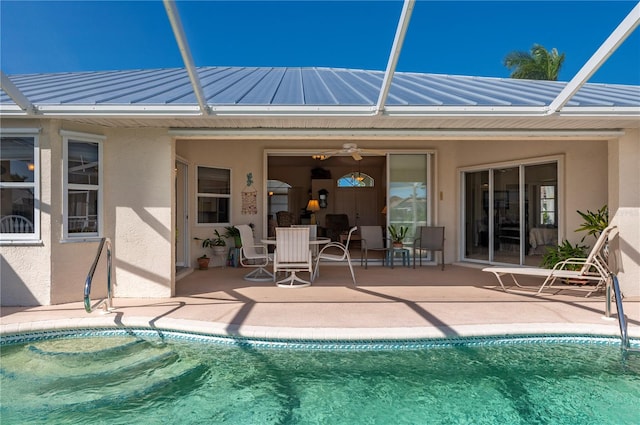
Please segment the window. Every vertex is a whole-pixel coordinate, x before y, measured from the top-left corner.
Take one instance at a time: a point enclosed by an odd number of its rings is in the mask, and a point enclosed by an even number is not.
[[[364,173],[358,171],[354,171],[345,175],[338,179],[337,184],[338,187],[374,187],[374,179],[370,176]]]
[[[102,142],[103,138],[99,136],[61,131],[63,138],[64,189],[63,210],[63,238],[68,239],[98,237],[102,234],[102,188],[103,184],[102,171]]]
[[[230,224],[230,202],[231,194],[230,183],[231,174],[229,169],[224,169],[200,166],[197,166],[197,224]]]
[[[540,220],[539,224],[543,225],[552,226],[556,225],[555,214],[555,186],[545,185],[540,187]]]
[[[0,240],[8,241],[29,240],[36,240],[40,239],[39,216],[39,175],[40,171],[37,129],[7,129],[2,131],[0,139]]]

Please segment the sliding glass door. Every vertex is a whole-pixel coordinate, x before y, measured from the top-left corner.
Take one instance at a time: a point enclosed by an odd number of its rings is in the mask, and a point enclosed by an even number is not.
[[[389,154],[388,158],[389,194],[388,192],[386,211],[389,225],[408,227],[407,237],[405,244],[412,242],[417,227],[426,225],[431,222],[430,211],[431,195],[429,189],[430,185],[429,178],[430,172],[429,167],[430,153],[418,153],[416,154]]]
[[[537,164],[512,164],[484,169],[466,171],[462,172],[463,192],[463,259],[472,261],[527,265],[539,265],[546,248],[558,244],[558,161]]]

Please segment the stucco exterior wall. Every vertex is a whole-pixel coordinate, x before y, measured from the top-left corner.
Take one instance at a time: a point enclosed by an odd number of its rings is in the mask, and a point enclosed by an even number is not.
[[[193,238],[212,238],[214,229],[218,229],[220,233],[224,233],[224,226],[215,226],[207,224],[196,224],[197,206],[196,194],[197,186],[197,166],[227,168],[231,170],[231,216],[233,225],[254,223],[256,237],[262,237],[264,209],[262,200],[264,195],[263,182],[266,177],[263,173],[263,150],[260,143],[250,143],[242,141],[198,140],[181,140],[176,143],[176,155],[187,160],[189,168],[188,175],[188,184],[189,188],[188,201],[190,213],[190,223],[189,240],[191,244],[190,249],[190,262],[193,267],[197,267],[196,258],[205,253],[211,258],[211,249],[202,248],[201,243]],[[241,214],[242,204],[241,193],[246,185],[248,172],[253,174],[253,186],[257,191],[257,214]],[[210,267],[220,266],[224,260],[218,257],[212,257]],[[228,239],[227,246],[231,246],[234,242]]]
[[[49,121],[4,120],[3,127],[40,127],[42,241],[32,245],[1,245],[2,305],[44,305],[81,300],[84,280],[97,250],[97,242],[62,242],[62,139],[59,129],[104,135],[104,234],[114,240],[115,295],[119,297],[171,297],[174,293],[174,237],[172,230],[174,219],[174,162],[176,155],[189,163],[188,183],[190,263],[195,267],[195,259],[204,251],[193,237],[211,237],[213,229],[212,225],[196,225],[196,165],[202,165],[232,169],[232,224],[254,224],[256,238],[266,234],[264,149],[315,149],[321,151],[340,147],[346,140],[268,140],[179,140],[174,143],[166,129],[116,129]],[[573,231],[582,221],[576,211],[594,210],[609,202],[613,218],[625,236],[620,242],[622,255],[621,282],[628,294],[638,295],[640,278],[640,218],[640,166],[640,138],[637,130],[628,132],[620,141],[570,140],[436,140],[422,139],[356,140],[359,146],[375,149],[436,151],[435,199],[437,223],[446,227],[446,262],[458,261],[459,219],[460,204],[459,179],[461,168],[558,155],[563,158],[563,200],[564,238],[576,243],[583,235]],[[241,192],[245,187],[247,173],[252,173],[257,195],[257,215],[242,214]],[[93,297],[104,296],[105,269],[103,257],[97,271]]]
[[[552,156],[562,156],[564,169],[560,171],[564,182],[562,196],[564,200],[563,206],[564,233],[559,236],[578,243],[585,234],[573,232],[583,221],[576,211],[595,210],[607,203],[608,177],[607,142],[599,140],[453,140],[376,140],[358,140],[358,146],[374,149],[389,150],[432,150],[436,152],[436,162],[435,213],[438,224],[445,226],[447,242],[445,256],[448,262],[459,261],[458,242],[460,237],[459,222],[460,201],[459,196],[459,178],[460,168]],[[190,180],[195,184],[195,165],[217,166],[232,169],[232,220],[233,224],[256,224],[256,236],[263,236],[263,225],[264,193],[262,183],[263,175],[263,153],[265,149],[315,149],[322,151],[340,147],[344,141],[326,140],[301,140],[178,140],[176,147],[177,154],[190,160]],[[240,191],[244,188],[247,172],[252,172],[258,191],[258,214],[254,216],[240,215],[241,202]],[[206,237],[211,235],[213,226],[192,226],[193,236]],[[202,248],[195,241],[191,261],[201,254]],[[195,207],[195,199],[192,191],[189,203]],[[585,243],[590,244],[595,241],[587,239]]]
[[[15,120],[2,118],[2,128],[41,128],[39,136],[40,158],[40,192],[41,214],[41,236],[39,241],[20,244],[0,244],[0,299],[3,305],[17,305],[22,306],[47,305],[51,304],[51,249],[50,232],[52,193],[52,182],[48,177],[52,169],[56,164],[52,165],[51,144],[50,140],[51,126],[44,125],[37,120]]]
[[[171,228],[171,196],[173,189],[172,141],[165,130],[107,129],[64,125],[64,129],[106,136],[103,146],[103,204],[104,236],[111,238],[113,245],[113,296],[122,297],[154,298],[170,297],[173,293],[172,283],[173,263]],[[52,304],[81,300],[86,276],[97,252],[98,242],[71,242],[59,243],[62,237],[62,208],[61,201],[54,203],[58,220],[52,231]],[[94,277],[91,294],[92,300],[106,296],[106,252],[103,252]],[[55,171],[52,176],[54,181],[62,181],[61,171]],[[57,184],[58,195],[53,199],[62,199],[62,188]],[[61,150],[57,157],[62,158],[62,137],[56,145]]]
[[[610,222],[618,226],[619,236],[612,241],[613,248],[616,253],[614,266],[620,282],[621,289],[626,297],[640,297],[640,130],[628,130],[620,140],[614,140],[609,143],[609,198]]]
[[[121,297],[170,297],[173,293],[172,279],[174,271],[172,227],[173,163],[173,143],[166,130],[110,129],[51,120],[43,121],[3,120],[3,128],[41,128],[40,139],[41,242],[22,244],[2,244],[0,248],[2,305],[48,305],[82,300],[85,279],[97,252],[97,241],[64,241],[62,235],[63,212],[62,143],[61,129],[93,135],[102,135],[107,137],[103,144],[104,161],[103,206],[104,235],[113,240],[114,295]],[[95,273],[91,297],[95,300],[106,296],[106,253],[103,253]]]
[[[105,174],[109,176],[105,189],[105,215],[110,219],[104,233],[112,235],[115,242],[116,285],[115,294],[120,297],[171,297],[174,293],[172,282],[175,266],[173,250],[174,240],[172,233],[172,195],[174,188],[173,142],[165,130],[119,129],[110,129],[107,134]]]
[[[520,141],[466,141],[457,144],[456,149],[458,167],[467,167],[485,164],[491,164],[559,155],[563,158],[564,171],[558,170],[564,183],[560,197],[563,201],[560,205],[562,226],[559,235],[560,239],[566,239],[574,243],[579,242],[585,234],[573,231],[583,222],[577,211],[596,210],[607,203],[608,174],[607,141],[563,140],[536,140],[530,141],[522,140]],[[584,243],[591,244],[595,241],[587,238]]]

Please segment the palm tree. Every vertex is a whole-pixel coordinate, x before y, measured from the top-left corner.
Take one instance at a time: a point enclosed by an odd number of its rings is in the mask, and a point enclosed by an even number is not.
[[[510,76],[511,78],[520,79],[549,80],[556,81],[561,67],[565,59],[565,53],[559,54],[555,47],[549,52],[542,45],[534,44],[530,52],[516,51],[511,52],[504,58],[504,65],[511,70],[514,69]]]

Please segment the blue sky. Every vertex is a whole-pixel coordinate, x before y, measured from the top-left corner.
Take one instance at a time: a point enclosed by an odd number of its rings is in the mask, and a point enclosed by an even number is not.
[[[177,6],[196,66],[308,66],[385,70],[403,3],[399,1],[283,1],[178,1]],[[559,80],[569,81],[635,5],[636,1],[439,1],[417,0],[398,65],[398,71],[498,77],[509,77],[509,70],[502,65],[503,56],[514,50],[528,50],[535,43],[567,53]],[[26,1],[0,0],[0,67],[8,75],[17,74],[101,70],[184,67],[162,2],[158,0],[142,1]],[[589,81],[640,85],[640,29],[637,29]]]

